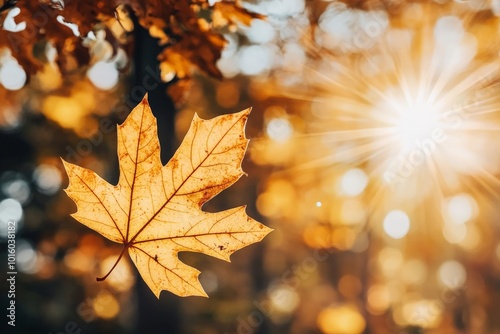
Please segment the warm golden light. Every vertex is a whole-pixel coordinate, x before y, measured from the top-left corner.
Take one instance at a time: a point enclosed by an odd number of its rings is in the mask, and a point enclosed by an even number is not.
[[[121,292],[128,291],[132,287],[135,282],[135,279],[133,274],[132,269],[127,261],[121,261],[115,268],[113,274],[109,276],[107,280],[106,279],[107,284],[111,286],[114,290]],[[100,271],[100,275],[105,275],[108,268],[112,267],[116,259],[114,255],[106,258],[101,262]]]
[[[257,125],[259,135],[250,143],[251,161],[273,172],[258,185],[257,210],[284,232],[279,243],[294,245],[278,262],[293,261],[299,252],[314,255],[319,265],[313,276],[336,288],[330,296],[316,288],[295,292],[308,297],[300,299],[303,304],[315,293],[332,303],[352,302],[366,319],[367,332],[382,333],[467,330],[475,332],[492,330],[483,326],[495,314],[484,298],[475,315],[466,311],[473,302],[471,292],[478,291],[487,295],[496,272],[488,272],[492,253],[500,258],[500,250],[494,238],[500,187],[500,68],[498,60],[498,42],[499,6],[475,2],[397,2],[396,8],[386,8],[378,2],[363,2],[355,6],[337,1],[322,1],[320,9],[312,1],[312,10],[289,26],[270,76],[266,76],[265,62],[239,72],[261,74],[249,85],[252,98],[264,111]],[[350,333],[353,329],[343,321],[350,318],[342,304],[324,308],[317,318],[319,329],[326,333]],[[250,53],[271,47],[267,41],[262,46],[244,49],[236,66],[247,65]],[[307,311],[299,306],[296,318],[291,319],[292,326],[298,326]],[[282,65],[289,49],[297,66]],[[303,47],[302,59],[291,45]],[[233,57],[224,60],[224,70],[229,68]],[[282,33],[281,26],[275,26],[278,40]],[[301,240],[303,248],[295,247],[294,240]],[[308,25],[312,16],[316,20],[313,29]],[[332,255],[323,263],[322,254]]]
[[[403,305],[401,311],[404,323],[409,325],[418,326],[422,328],[432,328],[437,326],[440,322],[442,318],[443,307],[441,302],[437,300],[420,299],[420,300],[409,301]]]
[[[93,308],[96,315],[101,318],[105,319],[109,319],[113,318],[117,316],[120,310],[120,305],[118,301],[112,294],[107,291],[101,291],[96,297],[93,302]]]
[[[500,185],[494,176],[498,171],[498,158],[492,158],[491,152],[500,151],[499,141],[494,139],[500,130],[500,122],[494,116],[500,105],[494,96],[498,96],[498,85],[494,85],[500,74],[498,64],[491,59],[481,56],[476,35],[469,34],[466,19],[452,15],[432,15],[423,23],[423,27],[411,26],[404,29],[389,28],[378,36],[366,53],[360,53],[355,61],[348,57],[327,59],[331,64],[306,73],[310,89],[291,89],[284,94],[294,100],[310,101],[311,115],[306,118],[308,131],[298,139],[311,149],[296,151],[303,159],[293,163],[292,172],[318,170],[345,163],[369,176],[369,183],[377,195],[376,204],[394,199],[407,200],[408,206],[415,207],[418,200],[458,189],[465,183],[472,187],[490,191]],[[340,192],[351,196],[362,193],[363,186],[356,187],[356,179],[340,181]],[[426,12],[425,7],[416,4],[406,14],[410,17],[419,11]],[[351,10],[343,9],[341,15],[347,15]],[[470,177],[474,182],[466,182]]]
[[[409,98],[402,101],[395,99],[387,102],[395,111],[394,124],[395,136],[394,141],[397,145],[401,145],[401,150],[407,150],[417,148],[420,142],[432,137],[433,131],[439,128],[439,116],[438,112],[432,104],[428,100],[428,98],[421,97],[419,98]]]
[[[410,222],[409,218],[406,213],[400,210],[393,210],[387,214],[384,220],[383,225],[384,230],[386,234],[392,238],[396,239],[400,239],[404,237],[409,231],[410,227]]]
[[[332,307],[325,309],[319,314],[317,319],[318,325],[321,331],[326,334],[361,334],[364,330],[366,326],[366,321],[354,307],[348,306],[342,306],[338,307]]]
[[[391,301],[390,299],[390,295],[389,291],[386,286],[382,285],[375,285],[368,288],[367,302],[368,310],[371,314],[378,315],[383,314],[387,310],[389,306]]]

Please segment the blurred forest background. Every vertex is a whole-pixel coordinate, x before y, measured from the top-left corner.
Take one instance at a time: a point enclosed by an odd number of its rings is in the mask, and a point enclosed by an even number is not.
[[[7,221],[17,221],[16,333],[69,333],[78,328],[83,333],[211,333],[444,334],[500,334],[500,240],[499,236],[500,146],[500,0],[358,0],[354,1],[300,0],[252,0],[235,2],[211,0],[37,1],[1,1],[0,62],[0,240],[4,275],[7,271]],[[204,206],[210,212],[248,203],[247,214],[276,230],[263,241],[235,253],[230,264],[201,254],[181,253],[181,260],[201,270],[200,281],[211,298],[181,298],[164,291],[158,301],[127,258],[106,281],[97,283],[94,278],[107,272],[122,249],[69,217],[77,208],[62,190],[68,183],[60,158],[91,169],[113,184],[117,182],[116,128],[147,92],[158,123],[163,163],[167,162],[182,139],[195,112],[205,119],[253,106],[246,132],[251,142],[242,168],[249,174]],[[2,288],[2,301],[7,301],[6,290]]]

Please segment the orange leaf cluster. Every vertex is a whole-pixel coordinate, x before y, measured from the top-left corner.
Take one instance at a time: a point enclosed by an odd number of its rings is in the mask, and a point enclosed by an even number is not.
[[[179,79],[188,79],[194,66],[214,77],[220,78],[221,74],[215,65],[221,54],[225,41],[217,24],[213,24],[214,16],[227,16],[227,24],[233,24],[237,21],[248,25],[252,18],[261,16],[249,12],[232,1],[224,1],[212,6],[205,0],[117,0],[113,1],[95,0],[78,1],[74,0],[59,1],[39,0],[26,0],[22,1],[6,1],[0,11],[0,23],[5,24],[6,17],[18,24],[25,25],[25,29],[18,31],[4,30],[0,35],[0,49],[8,48],[28,74],[33,74],[40,70],[47,61],[44,51],[48,42],[57,49],[56,61],[62,74],[89,63],[90,59],[88,49],[82,41],[87,38],[90,32],[106,31],[106,38],[116,48],[124,36],[114,36],[115,31],[112,27],[122,23],[118,11],[127,13],[129,18],[149,31],[152,36],[158,38],[160,44],[165,46],[158,56],[164,67],[171,68]],[[79,36],[75,36],[72,30],[60,22],[74,23],[78,26]],[[9,16],[12,10],[19,11],[15,16]],[[124,27],[126,37],[131,32]]]

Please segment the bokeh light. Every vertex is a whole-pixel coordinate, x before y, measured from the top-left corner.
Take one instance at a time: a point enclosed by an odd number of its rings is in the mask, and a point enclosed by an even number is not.
[[[256,43],[266,43],[272,41],[275,36],[275,31],[273,26],[268,22],[261,20],[255,19],[257,20],[252,20],[250,27],[245,31],[246,36],[248,37],[251,42]]]
[[[454,196],[445,200],[445,205],[444,209],[445,213],[445,217],[450,223],[457,224],[463,224],[472,219],[476,216],[477,212],[477,205],[473,197],[468,194],[463,193]]]
[[[436,300],[419,299],[417,300],[410,300],[405,303],[400,311],[405,325],[406,324],[423,328],[431,328],[436,327],[441,322],[442,316],[443,307],[440,301]]]
[[[271,48],[264,46],[256,45],[252,45],[243,48],[240,50],[239,65],[242,73],[248,75],[255,75],[260,74],[271,69],[272,65],[274,61],[274,56],[273,52]]]
[[[0,84],[4,86],[7,90],[19,90],[25,85],[27,78],[26,72],[24,70],[15,60],[0,61]]]
[[[38,257],[37,253],[31,244],[31,243],[25,240],[18,240],[16,243],[16,264],[20,271],[28,274],[32,274],[36,273],[38,269],[39,269],[37,265]]]
[[[50,95],[43,102],[41,107],[45,115],[51,119],[55,120],[57,123],[66,128],[78,129],[82,125],[82,121],[87,113],[85,106],[75,99],[62,96]]]
[[[383,227],[386,234],[391,237],[395,239],[400,239],[404,237],[409,232],[410,226],[410,221],[408,216],[403,211],[399,210],[393,210],[388,213],[384,219],[383,223]]]
[[[449,243],[454,244],[458,244],[462,242],[466,239],[468,227],[466,225],[462,224],[459,225],[451,223],[453,224],[445,224],[443,228],[443,235],[444,237]]]
[[[266,132],[269,137],[274,140],[278,142],[283,142],[289,139],[293,135],[293,130],[292,126],[288,120],[284,118],[274,118],[269,120],[266,127]]]
[[[426,264],[422,260],[416,259],[412,259],[405,262],[401,268],[401,277],[404,282],[409,285],[413,285],[418,286],[425,283],[428,275],[428,268]]]
[[[14,223],[16,233],[20,229],[21,225],[21,220],[23,217],[23,210],[22,206],[20,202],[12,198],[8,198],[0,201],[0,236],[4,238],[7,237],[8,225],[10,223]]]
[[[127,291],[132,287],[135,282],[135,279],[129,262],[123,260],[118,263],[114,269],[112,274],[106,279],[107,284],[114,290],[122,292]],[[103,260],[100,266],[100,273],[101,277],[105,275],[114,264],[116,261],[116,256],[110,256]]]
[[[18,201],[22,204],[26,204],[31,196],[31,191],[30,187],[28,183],[22,174],[15,172],[11,171],[7,171],[0,176],[0,188],[5,196],[16,199]]]
[[[397,274],[400,270],[404,262],[403,253],[398,249],[386,247],[379,252],[378,258],[378,263],[380,267],[383,274],[388,277],[391,277]]]
[[[441,264],[438,271],[438,277],[441,284],[450,289],[456,289],[460,288],[465,284],[467,276],[466,271],[462,264],[456,261],[452,260],[451,261],[447,261]]]
[[[343,193],[349,196],[356,196],[362,193],[366,187],[368,183],[368,178],[366,174],[360,169],[354,168],[356,169],[351,169],[346,172],[342,177],[340,183],[341,188]]]
[[[111,89],[116,86],[118,81],[119,75],[118,71],[114,62],[104,61],[98,61],[88,70],[87,75],[91,82],[98,88],[103,90],[107,90]]]
[[[62,332],[68,320],[75,320],[83,331],[149,332],[161,321],[161,328],[180,333],[399,333],[495,333],[500,314],[498,290],[500,250],[497,233],[500,162],[500,69],[498,60],[500,35],[500,1],[362,2],[283,0],[237,2],[245,8],[268,16],[243,17],[245,12],[229,10],[227,1],[191,2],[195,18],[181,30],[197,30],[185,40],[172,35],[176,21],[157,28],[157,16],[148,18],[153,42],[147,41],[146,53],[131,52],[136,20],[131,6],[122,5],[110,16],[103,12],[89,33],[84,21],[76,25],[66,20],[70,15],[58,10],[57,24],[65,31],[65,40],[39,38],[27,54],[0,49],[0,130],[4,145],[0,174],[0,230],[4,244],[8,220],[16,221],[18,288],[19,326],[41,326],[47,332]],[[114,265],[120,247],[71,219],[75,208],[61,189],[67,183],[59,157],[95,171],[113,185],[119,175],[116,158],[116,128],[145,91],[161,106],[157,113],[163,164],[182,140],[194,112],[204,119],[253,107],[245,131],[250,141],[242,168],[248,175],[205,205],[204,210],[214,212],[245,204],[249,215],[276,230],[262,242],[231,258],[230,264],[197,254],[181,253],[180,260],[200,270],[199,280],[210,298],[176,298],[163,292],[159,300],[147,290],[131,261],[125,256],[104,282],[94,282]],[[17,31],[24,37],[34,29],[20,1],[17,8],[5,11],[4,32]],[[177,52],[176,43],[197,45],[167,61],[143,58],[159,46]],[[168,84],[169,99],[164,86],[148,79],[141,84],[140,69]],[[49,35],[54,26],[38,27],[40,33]],[[36,70],[19,54],[37,61]],[[225,42],[208,33],[213,27]],[[187,65],[186,59],[198,61],[195,69]],[[96,9],[105,11],[108,5],[101,1]],[[225,77],[216,81],[207,74]]]
[[[368,290],[367,299],[367,304],[368,310],[371,314],[378,315],[382,314],[389,308],[391,301],[390,297],[390,293],[386,286],[380,284],[371,286]]]
[[[271,17],[284,17],[293,16],[298,14],[304,12],[305,8],[305,0],[290,0],[286,2],[279,0],[270,0],[261,3],[255,4],[247,3],[247,7],[260,13],[267,15]]]
[[[111,319],[117,316],[121,308],[119,303],[116,298],[109,292],[105,290],[101,290],[95,298],[92,305],[96,315],[101,318],[106,319]]]
[[[367,214],[366,209],[362,201],[358,199],[348,199],[343,201],[340,214],[340,217],[343,223],[347,225],[359,225],[364,224],[367,218]]]
[[[346,306],[330,307],[322,310],[317,319],[318,325],[323,334],[362,334],[366,326],[366,322],[357,309],[351,306],[345,305]]]
[[[295,290],[289,286],[285,285],[274,285],[269,290],[269,296],[270,300],[275,308],[280,312],[287,313],[291,313],[299,306],[300,298]]]
[[[48,195],[52,195],[56,193],[60,188],[62,181],[62,177],[60,171],[54,166],[46,164],[40,164],[35,170],[33,176],[34,179],[40,192]]]

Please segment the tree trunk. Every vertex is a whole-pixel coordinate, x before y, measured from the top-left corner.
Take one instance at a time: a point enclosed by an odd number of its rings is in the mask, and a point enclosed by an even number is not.
[[[174,124],[175,110],[173,102],[166,93],[167,85],[158,80],[154,81],[151,77],[151,73],[159,73],[159,64],[157,57],[161,49],[158,45],[158,41],[150,36],[147,30],[136,24],[135,29],[135,42],[133,60],[134,74],[131,88],[137,91],[142,87],[147,91],[149,102],[158,122],[158,130],[161,149],[161,156],[163,163],[169,160],[173,153],[175,139]],[[138,298],[137,307],[138,319],[134,333],[180,333],[181,321],[180,304],[179,299],[170,294],[163,295],[159,302],[142,279],[138,277],[136,286]],[[138,98],[134,93],[130,95],[134,103],[139,103],[142,97]]]

